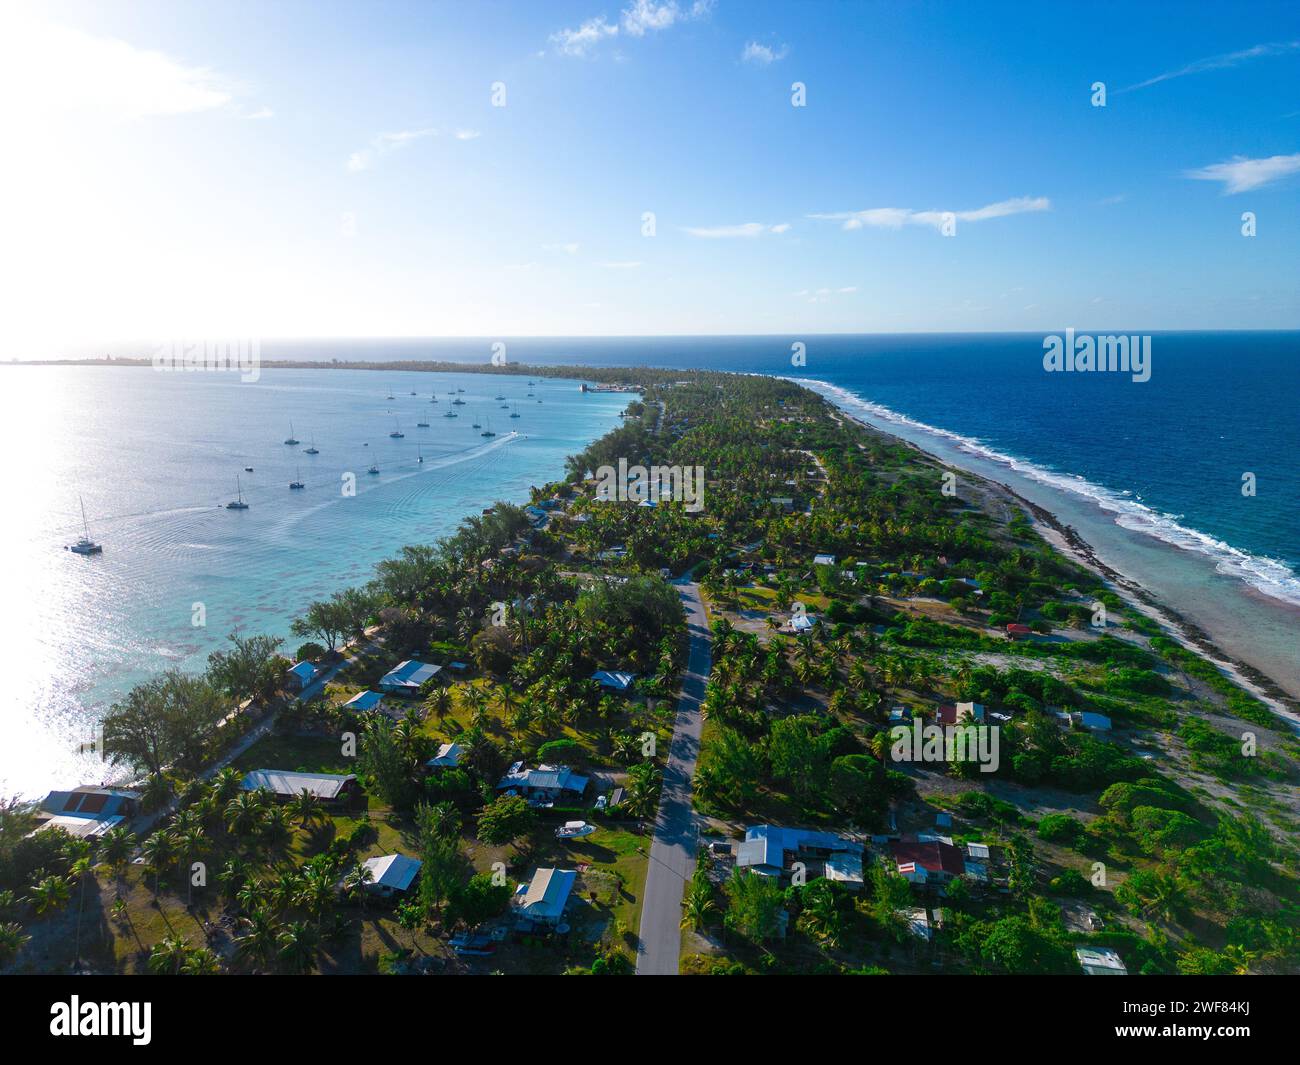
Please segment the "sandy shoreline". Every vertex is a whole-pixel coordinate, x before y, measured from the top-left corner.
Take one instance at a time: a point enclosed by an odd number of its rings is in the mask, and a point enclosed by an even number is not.
[[[1048,509],[1027,499],[1008,485],[956,464],[893,432],[887,427],[875,424],[846,409],[830,397],[824,396],[843,417],[871,432],[885,436],[961,472],[1028,513],[1041,536],[1062,554],[1094,573],[1135,609],[1157,622],[1169,637],[1185,648],[1204,656],[1218,669],[1267,706],[1300,734],[1300,703],[1260,669],[1225,653],[1199,625],[1160,601],[1144,589],[1137,578],[1120,572],[1099,558],[1095,550],[1074,527],[1063,522]]]

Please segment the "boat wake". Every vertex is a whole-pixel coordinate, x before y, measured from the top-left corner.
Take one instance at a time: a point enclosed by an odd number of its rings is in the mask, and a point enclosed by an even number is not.
[[[1275,559],[1250,554],[1208,534],[1181,524],[1175,516],[1160,513],[1123,493],[1096,484],[1076,475],[1054,471],[1027,460],[995,450],[977,439],[924,423],[860,396],[840,386],[810,378],[788,378],[825,396],[847,411],[864,416],[866,420],[888,423],[944,440],[960,450],[1011,469],[1030,480],[1085,499],[1109,513],[1120,527],[1155,538],[1176,547],[1210,557],[1219,573],[1240,579],[1261,593],[1292,606],[1300,606],[1300,578],[1288,565]]]

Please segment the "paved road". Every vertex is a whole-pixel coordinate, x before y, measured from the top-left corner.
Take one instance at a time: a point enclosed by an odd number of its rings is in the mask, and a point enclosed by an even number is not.
[[[698,584],[680,584],[680,592],[687,619],[689,635],[689,659],[683,681],[651,850],[642,910],[636,971],[638,975],[677,974],[679,961],[681,907],[685,886],[693,871],[699,830],[691,805],[691,787],[700,744],[701,728],[700,705],[710,668],[711,638]]]

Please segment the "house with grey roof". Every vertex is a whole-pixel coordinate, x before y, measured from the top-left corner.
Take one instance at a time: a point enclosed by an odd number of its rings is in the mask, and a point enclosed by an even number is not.
[[[513,764],[496,786],[497,790],[510,794],[518,794],[534,805],[552,804],[558,801],[575,801],[581,799],[588,785],[588,778],[576,774],[568,766],[543,764],[533,769],[528,768],[520,761]]]
[[[864,844],[824,831],[766,825],[748,827],[744,840],[737,849],[737,866],[761,875],[781,878],[788,875],[795,863],[801,863],[808,878],[823,876],[851,887],[861,886]]]

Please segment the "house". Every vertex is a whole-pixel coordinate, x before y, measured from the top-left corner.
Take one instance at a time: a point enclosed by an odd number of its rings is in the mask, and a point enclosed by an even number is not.
[[[441,744],[436,755],[425,763],[426,767],[430,769],[449,768],[457,767],[464,750],[462,746],[454,742]]]
[[[832,554],[824,554],[816,554],[813,560],[813,566],[834,566],[836,562],[836,556]]]
[[[587,787],[588,779],[576,774],[567,766],[543,764],[534,769],[527,769],[521,760],[513,764],[497,785],[497,790],[520,795],[534,805],[551,804],[557,801],[571,801],[581,799]]]
[[[358,789],[355,775],[327,774],[268,769],[258,769],[246,774],[240,786],[246,791],[265,790],[271,792],[280,800],[290,800],[307,791],[323,802],[329,803],[338,802],[354,795]]]
[[[305,661],[301,661],[291,666],[286,675],[286,688],[292,691],[301,692],[311,684],[319,672],[318,668],[312,663]]]
[[[621,692],[626,692],[637,678],[635,674],[623,672],[599,670],[592,674],[592,679],[597,681],[602,687]]]
[[[791,617],[789,624],[791,631],[798,633],[804,633],[811,632],[818,622],[816,618],[805,614],[798,614]]]
[[[965,872],[965,862],[961,851],[951,844],[938,839],[921,840],[915,837],[904,837],[899,840],[890,842],[889,847],[897,866],[898,873],[916,885],[944,885]]]
[[[400,663],[381,678],[377,686],[387,692],[409,695],[417,694],[423,684],[441,672],[441,666],[423,663],[416,660],[407,660]]]
[[[342,709],[356,713],[371,711],[378,711],[383,709],[383,694],[369,690],[365,690],[355,695],[343,704]]]
[[[390,897],[407,892],[411,887],[421,868],[421,861],[401,854],[390,854],[368,859],[362,863],[363,868],[369,871],[372,879],[366,884],[366,889],[369,893],[383,897]]]
[[[1110,976],[1127,975],[1126,965],[1116,951],[1108,948],[1092,948],[1080,947],[1074,951],[1083,971],[1086,975],[1105,975]]]
[[[1027,638],[1033,636],[1033,630],[1025,625],[1017,623],[1010,623],[1005,626],[1005,632],[1009,638],[1015,640]]]
[[[138,814],[141,792],[89,785],[82,785],[70,791],[52,791],[42,803],[37,815],[38,821],[37,832],[55,827],[79,838],[97,838]]]
[[[912,714],[910,708],[903,706],[896,706],[889,711],[889,721],[891,725],[906,722],[912,720]]]
[[[535,923],[554,926],[559,924],[572,892],[577,876],[576,871],[552,868],[539,868],[528,884],[519,884],[514,901],[521,916]]]
[[[794,507],[794,501],[793,497],[772,497],[768,501],[779,506],[784,510],[788,512],[793,511]]]
[[[941,706],[938,711],[936,717],[937,722],[944,725],[971,724],[983,724],[985,720],[985,707],[981,704],[970,702],[961,702],[954,705]]]
[[[853,886],[861,886],[863,844],[827,832],[795,828],[786,828],[765,824],[748,828],[744,840],[737,849],[737,866],[765,876],[782,877],[795,862],[803,863],[808,877],[821,876]]]
[[[1077,714],[1077,721],[1083,728],[1092,731],[1110,731],[1112,727],[1110,718],[1102,714],[1086,711]]]

